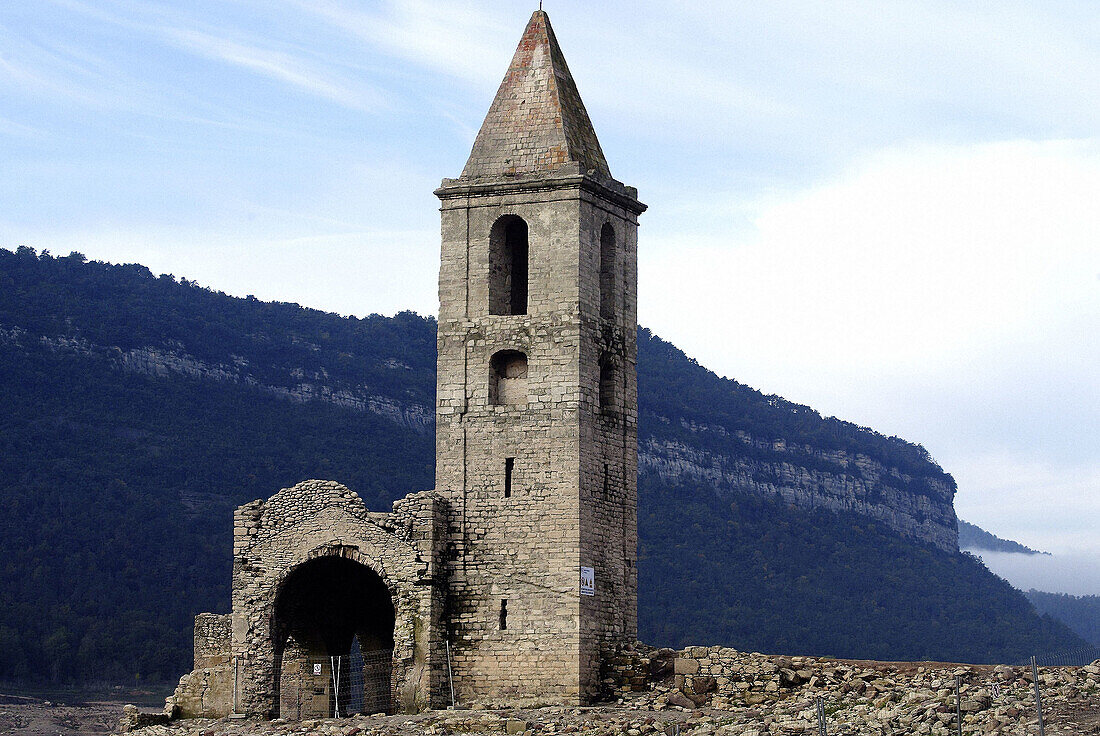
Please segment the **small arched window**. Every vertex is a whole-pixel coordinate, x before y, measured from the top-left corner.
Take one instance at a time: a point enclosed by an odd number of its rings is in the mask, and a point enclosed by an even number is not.
[[[495,405],[527,405],[527,390],[528,359],[524,353],[512,350],[504,350],[493,355],[490,362],[489,391],[489,403]]]
[[[527,315],[528,303],[528,225],[523,219],[513,215],[506,215],[497,220],[490,233],[489,254],[489,313],[493,315]]]
[[[601,229],[600,242],[600,316],[604,319],[614,319],[616,311],[615,286],[616,245],[614,229],[610,223],[605,223]]]

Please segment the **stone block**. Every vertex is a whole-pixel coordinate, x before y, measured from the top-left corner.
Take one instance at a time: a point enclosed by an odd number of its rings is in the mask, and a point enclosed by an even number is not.
[[[698,660],[681,657],[677,657],[674,661],[674,672],[677,674],[694,674],[700,671],[700,665]]]

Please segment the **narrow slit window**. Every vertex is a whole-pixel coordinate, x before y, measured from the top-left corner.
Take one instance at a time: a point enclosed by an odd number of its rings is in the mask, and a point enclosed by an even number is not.
[[[512,494],[512,490],[513,476],[515,461],[514,457],[505,458],[504,498],[510,498]]]
[[[508,613],[507,609],[508,599],[501,599],[499,618],[499,626],[500,630],[507,630],[507,617]]]
[[[605,463],[603,467],[603,496],[605,500],[609,498],[609,464]]]

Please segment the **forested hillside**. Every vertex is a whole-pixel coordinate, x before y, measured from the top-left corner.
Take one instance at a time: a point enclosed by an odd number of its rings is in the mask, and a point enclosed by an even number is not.
[[[966,550],[980,550],[1013,553],[1029,555],[1049,555],[1049,553],[1037,551],[1012,540],[1003,539],[977,526],[959,519],[958,523],[959,535],[959,548]]]
[[[1069,628],[1095,647],[1100,647],[1100,596],[1076,596],[1065,594],[1044,592],[1032,589],[1025,593],[1037,611],[1066,623]]]
[[[293,305],[234,298],[138,267],[89,263],[78,254],[58,259],[25,249],[0,252],[0,678],[60,682],[171,680],[190,667],[189,622],[195,612],[228,610],[232,507],[312,476],[343,481],[379,511],[410,491],[432,486],[435,321],[410,314],[347,319]],[[1082,644],[1067,628],[1036,616],[1025,599],[970,558],[942,548],[953,483],[920,447],[852,425],[718,377],[644,330],[639,335],[640,437],[640,636],[652,644],[722,643],[750,650],[866,657],[1017,661],[1029,654]],[[852,487],[858,514],[829,511]]]

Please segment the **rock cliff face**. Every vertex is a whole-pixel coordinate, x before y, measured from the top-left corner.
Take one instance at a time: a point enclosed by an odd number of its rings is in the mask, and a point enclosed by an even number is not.
[[[701,450],[684,441],[661,440],[649,435],[640,442],[639,473],[653,473],[670,484],[689,480],[708,485],[721,495],[738,493],[779,497],[788,504],[807,509],[823,508],[842,513],[860,514],[879,521],[905,536],[926,541],[949,552],[959,549],[953,500],[956,485],[948,478],[920,478],[905,474],[864,454],[816,448],[809,445],[788,444],[782,440],[771,442],[756,439],[744,432],[728,432],[722,428],[691,426],[692,433],[718,433],[729,444],[727,453]],[[758,452],[755,456],[739,454],[740,445],[750,446]]]
[[[845,514],[857,514],[876,520],[905,537],[926,542],[951,553],[958,550],[958,528],[952,500],[957,487],[952,477],[938,466],[924,447],[831,417],[823,417],[814,410],[756,390],[712,373],[661,339],[642,329],[639,335],[639,474],[656,476],[666,483],[710,486],[721,498],[738,494],[781,498],[786,504],[803,509],[826,509]]]
[[[946,551],[958,550],[958,527],[953,505],[956,484],[921,448],[838,420],[822,418],[808,408],[764,395],[710,373],[680,353],[683,366],[703,372],[702,380],[741,403],[756,403],[755,433],[737,427],[745,422],[724,417],[718,407],[703,398],[681,397],[679,406],[662,398],[661,379],[648,370],[662,351],[673,347],[645,333],[639,345],[639,392],[643,407],[639,430],[639,474],[652,474],[673,485],[687,482],[707,485],[720,495],[743,494],[776,497],[797,508],[830,510],[844,514],[858,514],[878,521],[904,536],[926,542]],[[400,392],[378,393],[366,384],[346,380],[336,366],[259,365],[256,358],[232,353],[214,361],[193,356],[179,341],[131,348],[95,344],[81,337],[36,335],[20,327],[0,328],[0,341],[19,346],[106,359],[116,370],[160,377],[177,376],[249,386],[297,402],[319,401],[381,416],[424,435],[434,431],[434,408],[425,402],[402,399]],[[832,423],[872,447],[885,444],[901,450],[898,463],[865,452],[831,446],[826,442],[784,437],[783,419],[793,412],[816,424]],[[389,358],[380,369],[392,375],[393,384],[408,380],[409,366]]]
[[[325,370],[309,370],[299,367],[281,370],[268,366],[260,373],[268,375],[266,380],[255,375],[249,359],[238,355],[231,355],[226,362],[211,362],[189,354],[181,343],[125,349],[112,345],[99,345],[78,337],[66,336],[34,335],[19,326],[7,327],[0,325],[0,343],[23,349],[44,349],[52,352],[104,359],[118,371],[165,378],[172,376],[237,384],[254,388],[300,403],[317,400],[334,405],[375,414],[424,434],[432,433],[434,426],[434,409],[427,405],[373,393],[368,385],[342,382],[330,377]],[[398,376],[408,367],[390,359],[385,367]],[[269,375],[275,372],[274,381]]]

